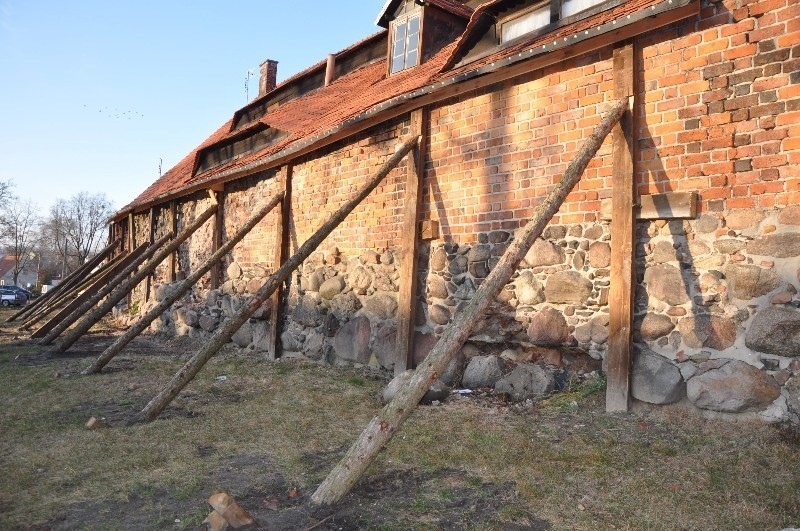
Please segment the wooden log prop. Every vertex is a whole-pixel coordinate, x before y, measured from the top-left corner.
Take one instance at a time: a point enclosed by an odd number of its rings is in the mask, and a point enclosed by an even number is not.
[[[404,142],[391,158],[387,161],[357,195],[346,203],[335,213],[272,275],[241,309],[238,313],[227,319],[211,338],[203,349],[194,355],[173,377],[164,389],[157,394],[142,410],[130,420],[129,424],[140,422],[149,422],[157,418],[160,413],[196,375],[213,355],[229,341],[233,335],[271,296],[282,282],[287,280],[291,274],[358,205],[362,202],[419,141],[419,137],[415,136]]]
[[[32,334],[31,338],[37,339],[43,337],[62,321],[66,317],[70,315],[93,295],[96,291],[116,277],[142,254],[147,251],[148,244],[146,243],[141,245],[132,252],[125,255],[120,255],[120,260],[107,273],[103,278],[98,279],[96,283],[88,287],[64,308]]]
[[[94,325],[108,313],[143,280],[156,269],[169,254],[177,250],[182,243],[187,239],[209,219],[215,214],[217,206],[213,205],[205,211],[167,245],[160,245],[151,259],[129,279],[121,284],[118,288],[111,292],[106,300],[101,303],[99,307],[83,317],[62,339],[56,347],[57,352],[64,352]]]
[[[460,349],[487,308],[507,283],[529,249],[561,206],[566,197],[578,182],[584,170],[613,127],[619,120],[627,108],[628,101],[626,97],[616,102],[604,116],[574,158],[560,181],[539,206],[534,216],[522,230],[517,231],[511,244],[500,260],[463,310],[457,313],[452,322],[430,353],[418,367],[410,380],[371,422],[341,460],[326,478],[310,498],[315,505],[331,505],[342,499],[415,409],[425,393],[437,379]]]
[[[94,293],[90,299],[85,302],[77,309],[64,319],[39,342],[43,345],[48,345],[72,324],[90,311],[93,307],[122,283],[145,261],[154,254],[157,249],[171,238],[171,234],[167,234],[152,245],[146,242],[142,244],[146,248],[145,252],[141,254],[121,272],[117,275],[107,284]]]
[[[91,259],[70,274],[58,284],[45,294],[39,297],[34,303],[27,305],[21,310],[11,316],[7,322],[12,322],[24,316],[29,316],[34,311],[55,300],[60,294],[65,292],[73,287],[89,274],[92,270],[104,260],[121,244],[121,240],[117,239],[109,244]]]
[[[100,372],[125,346],[149,326],[154,320],[160,316],[188,291],[239,242],[273,209],[282,201],[284,194],[280,192],[274,196],[272,200],[258,211],[242,228],[219,249],[201,266],[174,289],[160,302],[136,322],[133,326],[117,339],[88,367],[81,373],[86,375]]]
[[[89,274],[86,279],[70,290],[62,294],[46,306],[39,309],[26,317],[25,321],[18,326],[19,331],[27,331],[43,318],[62,307],[69,301],[74,300],[74,298],[108,272],[109,269],[119,262],[122,256],[117,256]]]

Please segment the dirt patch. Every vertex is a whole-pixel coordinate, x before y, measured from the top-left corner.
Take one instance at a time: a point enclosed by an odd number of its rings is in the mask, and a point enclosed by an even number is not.
[[[543,530],[550,529],[549,523],[532,515],[519,504],[512,484],[500,485],[485,483],[458,470],[423,471],[412,469],[395,470],[366,478],[340,503],[332,507],[318,508],[309,503],[311,491],[304,492],[287,483],[271,459],[249,456],[232,456],[203,482],[230,493],[259,523],[258,529],[289,530],[314,528],[323,530],[396,529],[466,529]],[[185,514],[204,515],[211,511],[207,503],[209,492],[199,490],[189,495],[178,496],[162,490],[137,493],[124,502],[86,503],[69,505],[46,525],[30,529],[72,530],[90,528],[162,529],[186,527]],[[332,465],[328,455],[313,459]]]

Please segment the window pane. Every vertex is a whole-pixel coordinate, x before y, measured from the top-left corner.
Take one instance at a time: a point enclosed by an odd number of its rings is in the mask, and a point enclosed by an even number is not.
[[[501,42],[504,43],[526,34],[549,24],[550,22],[550,6],[548,5],[511,20],[503,24],[501,30]]]
[[[561,18],[567,17],[601,3],[606,0],[564,0],[562,4]]]
[[[416,66],[418,57],[418,54],[416,50],[412,50],[414,51],[409,51],[406,58],[406,68],[413,66]]]
[[[404,57],[402,54],[401,56],[397,56],[393,58],[392,63],[391,72],[394,73],[404,69],[405,67]]]

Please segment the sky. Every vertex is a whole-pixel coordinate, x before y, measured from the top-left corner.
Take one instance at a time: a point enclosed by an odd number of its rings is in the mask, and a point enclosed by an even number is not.
[[[16,196],[34,201],[44,216],[57,199],[67,199],[80,192],[103,193],[120,209],[159,177],[159,163],[164,173],[247,103],[245,80],[250,70],[249,99],[258,93],[258,67],[266,58],[277,60],[279,82],[380,29],[373,24],[385,0],[228,0],[72,0],[0,0],[0,180],[13,180]]]

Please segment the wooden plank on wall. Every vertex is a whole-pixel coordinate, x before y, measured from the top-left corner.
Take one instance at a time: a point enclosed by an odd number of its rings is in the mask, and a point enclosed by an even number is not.
[[[176,201],[172,200],[169,204],[169,230],[173,234],[177,234],[177,214]],[[176,281],[176,273],[177,251],[169,255],[168,260],[168,280],[170,283]]]
[[[694,192],[666,192],[668,193],[653,194],[640,196],[638,204],[634,205],[636,220],[653,220],[662,219],[666,220],[677,219],[695,219],[697,212],[697,200],[698,194]],[[607,221],[612,219],[613,205],[613,198],[608,198],[601,201],[601,219]]]
[[[291,211],[292,165],[287,165],[279,171],[276,177],[279,181],[279,186],[284,192],[284,198],[281,204],[281,209],[274,229],[276,242],[274,264],[273,270],[278,270],[285,262],[289,255],[290,235],[289,231]],[[269,349],[268,354],[269,359],[274,360],[280,357],[280,344],[281,326],[284,317],[283,312],[286,293],[286,286],[283,282],[270,299],[271,304]]]
[[[217,251],[222,245],[222,236],[224,228],[224,191],[219,190],[210,190],[210,193],[215,194],[217,203],[217,211],[214,219],[213,226],[212,245],[211,254]],[[218,289],[220,286],[220,282],[222,275],[222,265],[218,262],[212,268],[210,274],[210,283],[211,289]]]
[[[633,101],[635,80],[634,51],[632,42],[615,46],[613,53],[614,99],[629,97],[629,108],[612,132],[613,181],[612,186],[611,257],[611,279],[609,303],[610,315],[608,350],[608,376],[606,399],[606,412],[628,412],[630,403],[630,375],[632,346],[634,237],[634,207],[635,203],[634,168],[633,113],[635,106]]]
[[[134,248],[135,242],[135,236],[134,217],[132,213],[128,217],[128,237],[127,239],[128,247],[127,251],[130,252]]]
[[[155,222],[155,218],[154,207],[150,207],[149,212],[149,219],[148,223],[149,225],[148,242],[154,242]],[[145,291],[145,300],[146,302],[150,300],[152,286],[154,278],[154,274],[152,274],[147,276],[146,280]]]
[[[403,226],[401,230],[401,254],[402,258],[399,282],[395,375],[413,367],[415,314],[418,279],[417,263],[419,214],[421,209],[427,139],[426,134],[428,115],[425,107],[411,112],[409,134],[421,137],[420,143],[409,153],[406,165],[406,191],[404,202]]]

